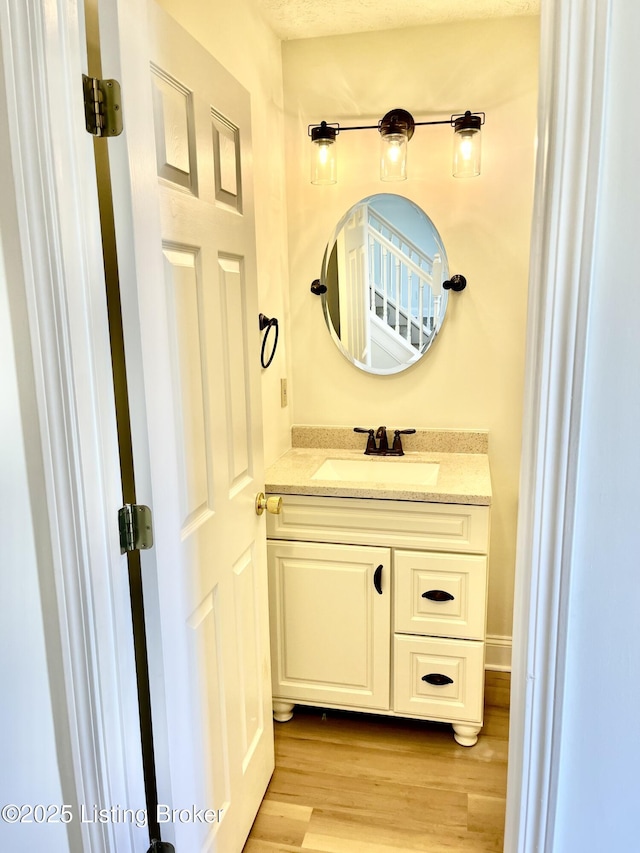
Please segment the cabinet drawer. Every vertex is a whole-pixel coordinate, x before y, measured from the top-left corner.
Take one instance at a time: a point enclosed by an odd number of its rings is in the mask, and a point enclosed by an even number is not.
[[[431,550],[486,554],[488,550],[489,506],[425,503],[407,501],[291,495],[285,494],[283,498],[282,511],[279,515],[267,515],[267,537],[273,539],[360,544],[407,548],[422,548]]]
[[[393,708],[397,713],[450,722],[465,722],[482,723],[484,679],[484,643],[476,641],[452,640],[396,635],[394,639],[394,701]]]
[[[399,550],[394,552],[394,628],[396,632],[476,639],[484,639],[485,626],[487,561],[485,556],[403,551]]]

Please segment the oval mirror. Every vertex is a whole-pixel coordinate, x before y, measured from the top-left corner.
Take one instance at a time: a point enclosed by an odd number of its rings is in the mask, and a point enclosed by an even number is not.
[[[325,252],[320,280],[327,290],[322,296],[324,316],[333,340],[345,356],[357,367],[373,374],[391,374],[404,370],[419,360],[433,342],[443,323],[449,293],[441,287],[448,277],[447,257],[440,235],[429,218],[417,205],[405,198],[394,194],[376,194],[363,199],[348,210],[338,224]]]

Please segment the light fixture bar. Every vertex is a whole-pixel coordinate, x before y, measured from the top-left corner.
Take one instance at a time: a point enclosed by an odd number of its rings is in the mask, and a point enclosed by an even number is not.
[[[448,119],[428,121],[414,121],[414,126],[448,125],[455,127],[456,120],[469,116],[473,118],[478,117],[482,126],[485,122],[485,113],[466,111],[465,113],[455,114],[451,115]],[[324,121],[319,124],[310,124],[308,127],[308,135],[312,137],[312,133],[315,128],[327,127],[334,129],[337,135],[344,132],[358,130],[380,129],[384,119],[381,119],[377,124],[373,125],[351,126],[342,126],[338,123],[328,123]]]

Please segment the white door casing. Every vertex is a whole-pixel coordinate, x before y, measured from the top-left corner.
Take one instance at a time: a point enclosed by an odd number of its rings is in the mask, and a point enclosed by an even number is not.
[[[142,556],[159,802],[173,809],[214,809],[216,821],[206,824],[188,819],[160,823],[164,838],[187,850],[240,851],[273,770],[273,743],[270,698],[265,526],[254,510],[255,493],[263,488],[262,432],[259,375],[258,323],[248,94],[204,49],[153,3],[149,5],[148,32],[135,31],[144,22],[128,2],[100,6],[103,75],[121,80],[126,133],[110,150],[137,495],[138,502],[151,505],[155,522],[155,548]]]
[[[541,5],[541,44],[536,175],[530,264],[523,439],[516,562],[505,850],[529,853],[554,850],[555,805],[562,733],[561,726],[568,624],[567,610],[573,565],[573,532],[576,498],[581,489],[577,480],[585,373],[585,340],[588,326],[603,136],[606,131],[604,83],[610,61],[610,0],[545,0]]]

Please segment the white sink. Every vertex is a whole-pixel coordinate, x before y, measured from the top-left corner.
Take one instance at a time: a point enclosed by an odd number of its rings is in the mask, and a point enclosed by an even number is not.
[[[363,457],[359,459],[326,459],[314,473],[310,479],[330,481],[340,481],[395,484],[418,485],[422,486],[435,484],[438,478],[439,462],[423,462],[406,460],[406,457],[396,458],[392,457],[380,458]]]

